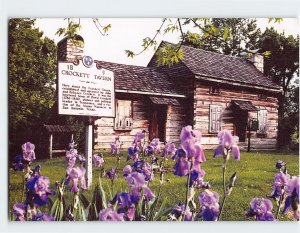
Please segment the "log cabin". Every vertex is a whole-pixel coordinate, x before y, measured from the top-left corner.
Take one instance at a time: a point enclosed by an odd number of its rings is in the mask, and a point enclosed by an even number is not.
[[[194,129],[200,130],[202,134],[202,143],[205,148],[214,148],[218,143],[217,135],[220,130],[227,129],[239,137],[239,144],[242,148],[246,148],[249,135],[251,139],[251,148],[259,150],[271,150],[276,149],[278,125],[278,98],[282,91],[280,86],[276,85],[272,80],[263,75],[263,57],[255,54],[250,58],[240,58],[202,50],[182,45],[182,49],[184,56],[179,62],[171,66],[158,66],[156,54],[152,57],[147,67],[121,64],[97,60],[93,60],[99,68],[104,68],[114,72],[115,82],[115,105],[116,113],[114,118],[107,118],[103,117],[95,120],[94,141],[94,149],[108,149],[117,136],[123,144],[123,148],[127,148],[132,142],[136,133],[143,130],[147,131],[146,138],[147,142],[158,137],[162,142],[171,141],[179,145],[179,136],[183,126],[192,125]],[[70,40],[64,39],[58,45],[58,60],[65,60],[72,59],[70,50],[75,49],[77,53],[82,53],[83,49],[76,49]],[[251,123],[256,123],[258,127],[247,127]],[[159,47],[168,42],[163,41]]]

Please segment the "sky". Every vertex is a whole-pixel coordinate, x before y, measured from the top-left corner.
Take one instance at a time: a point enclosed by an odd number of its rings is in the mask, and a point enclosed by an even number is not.
[[[84,39],[85,43],[84,54],[90,56],[94,59],[124,64],[147,66],[147,65],[154,53],[153,48],[133,58],[128,58],[124,50],[131,50],[136,53],[140,52],[142,49],[141,45],[144,37],[153,37],[162,22],[162,18],[108,18],[100,19],[100,23],[103,25],[111,24],[111,28],[108,32],[108,36],[102,36],[95,26],[91,18],[80,18],[81,29],[79,33]],[[264,31],[266,27],[273,27],[280,32],[285,32],[286,35],[292,35],[296,36],[299,32],[299,20],[296,18],[286,18],[280,23],[268,23],[268,18],[260,18],[256,20],[259,28]],[[53,40],[57,43],[64,37],[56,35],[57,28],[66,27],[68,21],[61,18],[40,18],[36,20],[36,27],[41,28],[39,29],[45,33],[43,34]],[[163,40],[175,43],[177,43],[180,36],[180,32],[175,32],[157,36],[158,45]],[[190,25],[187,29],[186,25],[182,30],[195,30]],[[78,18],[73,20],[78,23]]]

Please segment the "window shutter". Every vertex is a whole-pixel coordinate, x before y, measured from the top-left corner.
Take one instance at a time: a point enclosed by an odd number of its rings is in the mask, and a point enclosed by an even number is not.
[[[210,105],[209,128],[209,132],[214,133],[216,133],[220,131],[221,129],[221,118],[222,108],[223,107],[219,106]]]
[[[133,125],[132,114],[132,105],[130,100],[117,100],[116,116],[115,121],[115,129],[118,130],[131,130]]]
[[[259,128],[259,132],[262,133],[266,133],[267,131],[267,110],[260,110],[258,113]]]

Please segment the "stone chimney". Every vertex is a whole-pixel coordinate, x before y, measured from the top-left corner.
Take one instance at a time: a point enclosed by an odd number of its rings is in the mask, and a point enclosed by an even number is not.
[[[257,68],[257,69],[263,73],[264,71],[264,59],[262,55],[255,53],[253,53],[250,58],[247,59]]]
[[[76,60],[80,60],[83,56],[84,41],[82,37],[79,35],[75,35],[75,38],[73,39],[65,37],[57,44],[57,60],[60,61],[76,62]]]

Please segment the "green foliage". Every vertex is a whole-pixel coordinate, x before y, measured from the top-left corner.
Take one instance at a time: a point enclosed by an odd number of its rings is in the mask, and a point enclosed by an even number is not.
[[[184,56],[183,51],[180,45],[175,45],[165,44],[165,45],[158,49],[157,53],[156,51],[157,58],[158,56],[158,61],[157,61],[159,65],[165,65],[170,66],[174,64],[174,63],[178,63],[181,58],[182,60]]]
[[[284,33],[279,33],[273,28],[267,28],[265,32],[262,35],[260,41],[260,47],[262,51],[270,51],[269,56],[265,58],[264,67],[264,74],[273,79],[273,81],[282,87],[283,93],[282,97],[279,100],[279,127],[278,140],[280,148],[290,146],[292,142],[291,138],[294,133],[299,130],[299,78],[299,37],[285,36]]]
[[[200,29],[199,33],[199,37],[198,41],[192,41],[186,38],[183,43],[187,45],[206,50],[210,51],[217,52],[229,55],[239,55],[243,51],[248,51],[257,48],[259,37],[261,33],[259,29],[257,29],[256,20],[252,19],[236,18],[214,18],[205,20],[201,19],[193,19],[192,21],[196,27]]]
[[[76,41],[76,35],[80,29],[81,27],[80,23],[76,23],[72,21],[68,20],[68,24],[67,27],[63,27],[58,29],[56,33],[59,36],[67,37],[75,41]]]
[[[9,78],[8,84],[9,100],[9,125],[10,141],[11,145],[24,143],[24,140],[31,140],[36,144],[39,140],[41,133],[40,129],[49,117],[49,111],[54,104],[55,100],[55,91],[54,87],[55,83],[56,67],[56,47],[54,42],[47,37],[43,37],[43,33],[34,27],[34,20],[28,19],[10,19],[9,22],[8,66]]]

